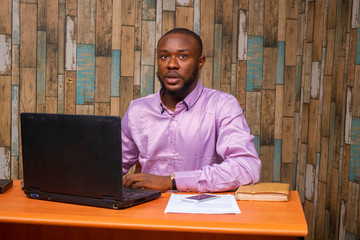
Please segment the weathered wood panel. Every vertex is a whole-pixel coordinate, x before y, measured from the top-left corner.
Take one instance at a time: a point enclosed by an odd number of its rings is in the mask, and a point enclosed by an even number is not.
[[[112,36],[111,32],[112,26],[112,1],[102,0],[97,0],[96,19],[96,30],[95,34],[96,40],[96,56],[111,57],[112,45]]]
[[[263,71],[263,37],[257,37],[249,36],[248,41],[248,54],[247,71],[246,90],[249,91],[258,91],[260,90],[262,85]]]
[[[12,15],[12,2],[14,2],[9,0],[5,0],[3,1],[2,2],[2,8],[0,12],[0,34],[11,34],[12,32],[12,25],[11,27],[12,18],[11,13]]]
[[[261,118],[260,145],[263,146],[273,146],[274,144],[275,116],[275,91],[273,90],[262,90],[261,114]],[[273,155],[272,153],[271,158],[271,160]],[[272,175],[271,178],[272,180]]]
[[[36,29],[37,17],[36,12],[37,6],[32,4],[21,4],[20,7],[21,7],[20,12],[21,12],[20,21],[20,27],[21,31],[20,38],[20,46],[21,44],[20,53],[20,67],[36,67],[36,45],[37,27]]]
[[[92,104],[95,99],[95,45],[80,45],[80,43],[77,47],[77,60],[76,83],[76,104]]]
[[[78,31],[77,35],[78,37],[77,42],[80,44],[95,44],[95,38],[96,8],[96,1],[90,0],[85,0],[81,1],[78,1]]]
[[[122,61],[121,66],[121,76],[133,76],[134,66],[134,29],[133,27],[123,26],[122,29],[122,48],[121,46],[122,52],[122,56],[126,56],[127,60],[126,61]]]
[[[6,147],[10,147],[11,145],[11,101],[11,92],[12,94],[11,87],[11,77],[9,76],[0,76],[0,112],[2,113],[0,117],[0,146]]]
[[[110,103],[111,87],[111,75],[108,73],[111,72],[111,59],[108,57],[96,57],[95,78],[95,102],[100,103]]]
[[[11,50],[11,36],[9,35],[2,35],[1,33],[0,38],[0,75],[11,75],[11,59],[12,55]]]

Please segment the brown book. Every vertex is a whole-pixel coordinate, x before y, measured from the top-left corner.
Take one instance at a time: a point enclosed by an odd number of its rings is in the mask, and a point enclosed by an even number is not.
[[[240,186],[236,191],[235,195],[237,200],[241,200],[262,201],[288,201],[289,189],[289,184],[285,183],[256,183],[258,184]]]

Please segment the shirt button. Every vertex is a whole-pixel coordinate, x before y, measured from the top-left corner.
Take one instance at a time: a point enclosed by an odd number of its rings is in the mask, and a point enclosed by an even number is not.
[[[173,138],[170,138],[169,141],[171,143],[173,143]]]
[[[170,161],[169,163],[170,167],[172,165],[172,161]]]

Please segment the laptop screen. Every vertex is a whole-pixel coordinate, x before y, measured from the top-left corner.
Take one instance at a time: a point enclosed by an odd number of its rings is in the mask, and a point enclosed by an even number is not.
[[[24,189],[38,189],[39,191],[96,198],[111,197],[117,200],[122,200],[122,180],[121,147],[121,121],[119,117],[107,116],[93,116],[49,114],[21,113],[21,129],[23,152],[24,184]]]

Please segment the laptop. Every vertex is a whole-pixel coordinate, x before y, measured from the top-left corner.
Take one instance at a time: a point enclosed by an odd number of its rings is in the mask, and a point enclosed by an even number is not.
[[[21,113],[21,128],[23,163],[23,172],[24,176],[23,187],[25,194],[30,198],[93,206],[116,209],[121,209],[140,204],[160,197],[161,191],[146,189],[133,189],[124,187],[122,181],[121,118],[113,116],[97,116],[27,113]]]

